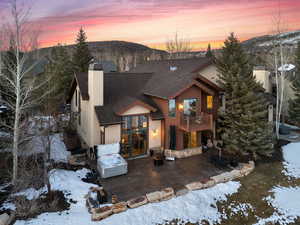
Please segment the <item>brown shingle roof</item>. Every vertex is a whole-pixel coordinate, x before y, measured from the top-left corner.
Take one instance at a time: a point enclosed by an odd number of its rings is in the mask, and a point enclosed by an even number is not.
[[[154,116],[157,119],[163,115],[153,100],[149,97],[145,95],[142,90],[146,84],[151,78],[153,74],[151,73],[104,73],[104,106],[97,106],[95,107],[98,119],[100,123],[104,125],[107,124],[121,123],[121,118],[116,114],[120,111],[127,106],[137,101],[140,101],[156,109]]]
[[[75,73],[76,80],[78,85],[79,85],[80,92],[83,100],[89,100],[88,87],[88,73],[86,72],[81,72],[79,73]]]
[[[153,72],[154,74],[152,78],[148,82],[143,91],[145,94],[158,97],[167,99],[175,95],[178,91],[182,89],[188,85],[194,80],[195,76],[195,72],[204,68],[212,63],[211,59],[205,58],[195,58],[191,59],[181,59],[171,60],[151,61],[139,65],[130,72]],[[172,67],[173,70],[169,69]]]
[[[174,96],[175,94],[195,81],[196,72],[204,68],[212,63],[210,59],[204,58],[195,58],[193,59],[165,60],[159,61],[152,61],[139,65],[128,73],[104,73],[104,106],[96,106],[95,109],[100,124],[105,125],[120,123],[122,118],[116,114],[134,102],[141,102],[157,110],[151,112],[152,119],[163,119],[163,114],[149,95],[167,99]],[[88,89],[88,73],[77,73],[76,76],[81,93],[84,100],[89,100]],[[170,65],[174,69],[176,66],[176,70],[172,71],[170,69]]]

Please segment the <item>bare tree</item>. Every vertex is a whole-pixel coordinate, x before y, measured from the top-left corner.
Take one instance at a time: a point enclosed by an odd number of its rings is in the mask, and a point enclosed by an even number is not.
[[[13,43],[11,51],[13,58],[9,58],[6,53],[2,58],[5,73],[1,72],[0,77],[1,81],[5,81],[8,85],[8,89],[4,91],[3,95],[10,97],[0,101],[11,109],[14,115],[13,125],[7,124],[1,124],[12,130],[13,134],[12,152],[13,154],[13,168],[12,183],[15,185],[18,177],[18,157],[20,149],[23,143],[30,140],[33,137],[27,133],[26,126],[26,114],[30,109],[38,104],[48,94],[46,90],[41,96],[34,97],[33,93],[47,83],[47,80],[41,82],[37,82],[38,78],[32,76],[34,70],[39,61],[34,58],[33,50],[37,49],[38,32],[33,29],[33,25],[29,23],[30,7],[27,7],[23,4],[16,0],[10,0],[9,3],[11,12],[7,22],[5,25],[5,31],[10,40],[3,40],[5,46],[9,46],[8,42]]]
[[[189,52],[192,51],[192,47],[190,41],[187,39],[185,39],[179,38],[177,33],[176,31],[174,39],[171,39],[166,42],[166,50],[167,50],[169,54],[169,58],[172,59],[186,58],[189,57]]]
[[[289,49],[284,46],[283,36],[282,34],[287,30],[285,27],[284,22],[282,18],[280,8],[280,4],[278,10],[273,19],[273,27],[274,31],[272,33],[274,37],[272,41],[272,46],[270,54],[270,57],[268,61],[269,67],[271,67],[275,73],[276,93],[276,102],[275,125],[275,130],[277,138],[279,138],[279,129],[282,116],[282,112],[284,107],[286,107],[287,102],[286,95],[286,84],[287,74],[284,68],[287,63],[291,60],[289,52]]]

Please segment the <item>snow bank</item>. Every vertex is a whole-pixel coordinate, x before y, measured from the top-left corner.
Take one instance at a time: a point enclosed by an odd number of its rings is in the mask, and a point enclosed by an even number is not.
[[[300,209],[299,205],[300,199],[300,187],[276,187],[272,189],[272,191],[274,193],[274,197],[269,197],[266,199],[270,205],[271,205],[275,208],[277,212],[274,213],[271,217],[264,219],[260,219],[258,223],[255,225],[263,225],[267,223],[273,223],[277,222],[282,225],[284,225],[292,223],[296,221],[296,219],[300,217]]]
[[[300,178],[300,142],[296,142],[298,143],[291,143],[283,147],[283,156],[285,161],[283,164],[285,168],[286,169],[282,172],[286,175],[289,176],[296,178]]]
[[[37,199],[40,195],[47,192],[47,188],[45,187],[42,188],[38,190],[34,189],[35,188],[30,188],[23,191],[19,192],[13,195],[16,196],[24,196],[29,200]]]
[[[177,218],[182,221],[189,222],[197,222],[203,220],[207,220],[211,224],[221,221],[222,214],[218,212],[216,205],[217,201],[222,201],[228,198],[225,196],[235,193],[239,188],[241,183],[232,181],[224,184],[219,184],[212,188],[190,192],[186,195],[163,202],[145,205],[135,209],[130,209],[123,213],[114,215],[100,222],[103,225],[114,225],[118,224],[127,225],[151,225],[159,223],[163,223]],[[51,176],[51,182],[57,190],[61,190],[70,195],[67,197],[77,201],[77,204],[72,204],[69,211],[57,213],[46,213],[39,216],[35,219],[27,221],[17,221],[15,225],[23,225],[27,224],[38,225],[68,224],[77,225],[93,225],[96,223],[91,221],[91,216],[86,209],[84,196],[92,185],[85,183],[80,180],[81,177],[85,176],[88,170],[84,170],[73,172],[62,170],[55,170]]]
[[[68,152],[64,143],[61,139],[61,134],[55,134],[50,136],[51,147],[50,152],[50,158],[54,160],[56,162],[63,162],[67,163],[70,152]],[[33,154],[42,153],[45,151],[45,148],[48,142],[47,137],[39,136],[36,137],[34,137],[31,141],[31,147],[29,151],[23,152],[25,153],[23,154],[28,156]]]

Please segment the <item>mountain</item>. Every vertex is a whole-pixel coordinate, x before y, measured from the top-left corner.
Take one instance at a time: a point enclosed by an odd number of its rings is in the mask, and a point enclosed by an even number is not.
[[[288,47],[292,47],[296,46],[297,42],[300,41],[300,30],[296,30],[296,31],[287,32],[277,35],[266,35],[258,37],[255,37],[245,41],[242,44],[247,48],[254,48],[252,47],[261,48],[266,48],[273,47],[271,46],[275,43],[278,43],[278,40],[281,40],[284,46]]]
[[[169,54],[165,51],[153,49],[144,45],[131,42],[121,41],[98,41],[96,42],[88,42],[89,50],[90,48],[91,53],[96,60],[101,61],[113,61],[116,65],[119,71],[127,71],[133,67],[138,63],[149,60],[157,60],[166,58]],[[39,55],[43,57],[44,56],[50,56],[51,50],[54,47],[49,47],[47,48],[43,48],[39,50]],[[66,47],[71,55],[73,51],[75,46],[75,45],[67,45]]]

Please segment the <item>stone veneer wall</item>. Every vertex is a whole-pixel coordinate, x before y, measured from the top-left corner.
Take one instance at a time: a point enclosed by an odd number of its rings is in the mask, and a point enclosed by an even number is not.
[[[193,156],[202,154],[202,147],[196,147],[198,148],[194,148],[179,150],[170,150],[168,149],[164,151],[166,157],[179,158],[185,158]]]

